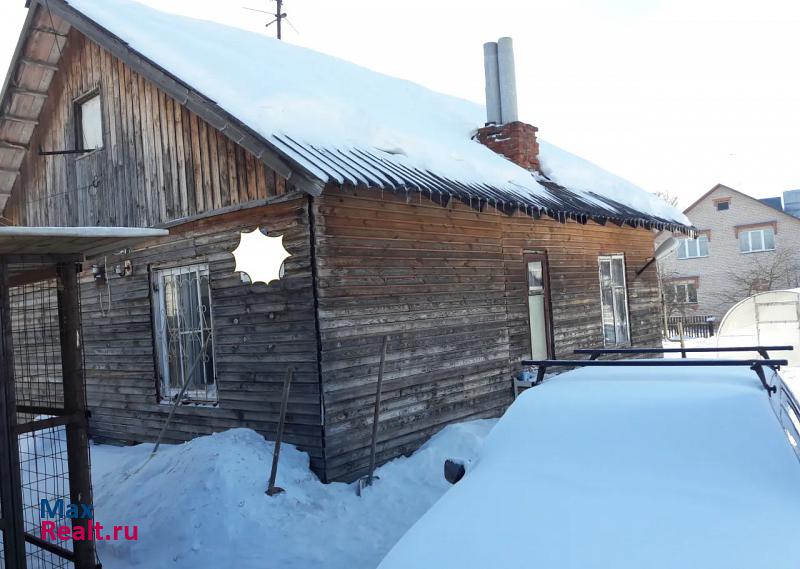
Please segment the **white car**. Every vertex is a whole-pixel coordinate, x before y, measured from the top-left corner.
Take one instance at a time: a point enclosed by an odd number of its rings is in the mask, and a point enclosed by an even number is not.
[[[522,393],[491,432],[478,462],[467,466],[467,473],[407,533],[380,564],[379,569],[491,569],[495,568],[556,569],[797,569],[800,565],[800,426],[797,405],[773,368],[765,367],[767,386],[748,366],[700,367],[685,360],[684,367],[584,367],[558,375]]]

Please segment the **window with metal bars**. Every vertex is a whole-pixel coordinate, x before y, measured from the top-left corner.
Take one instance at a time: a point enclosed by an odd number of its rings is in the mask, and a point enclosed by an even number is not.
[[[604,340],[606,346],[630,345],[630,340],[624,258],[621,254],[602,256],[598,257],[601,295],[601,310]]]
[[[152,272],[154,320],[156,331],[156,348],[158,360],[159,392],[162,400],[174,400],[180,396],[183,401],[214,402],[218,400],[216,378],[209,270],[207,265],[191,265],[166,269],[157,269]]]

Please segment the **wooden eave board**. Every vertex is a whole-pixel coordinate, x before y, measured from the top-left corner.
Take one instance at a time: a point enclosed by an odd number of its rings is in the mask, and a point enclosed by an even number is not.
[[[104,227],[24,227],[10,226],[0,228],[0,256],[22,256],[69,255],[86,256],[105,251],[167,236],[169,231],[161,229]]]
[[[61,55],[66,46],[67,36],[71,28],[68,23],[35,4],[30,10],[12,60],[0,97],[0,209],[2,209],[11,193],[25,152],[35,138],[34,133]]]

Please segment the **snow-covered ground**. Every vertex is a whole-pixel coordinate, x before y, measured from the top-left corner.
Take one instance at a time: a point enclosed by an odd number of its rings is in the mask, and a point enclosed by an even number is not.
[[[800,366],[786,366],[781,369],[780,374],[783,379],[792,391],[796,397],[800,398]],[[685,347],[689,348],[698,347],[717,347],[717,337],[709,338],[697,338],[685,340]],[[758,357],[757,354],[750,353],[748,354],[730,354],[725,356],[732,358],[749,358]],[[716,353],[708,354],[697,353],[693,354],[687,354],[688,357],[696,358],[711,357],[716,357]],[[664,341],[662,345],[666,348],[680,348],[680,342]],[[677,353],[675,354],[669,354],[665,357],[682,357]]]
[[[104,566],[114,569],[207,569],[223,567],[242,569],[306,569],[310,568],[353,569],[373,569],[410,526],[450,487],[442,475],[445,458],[475,459],[496,420],[482,420],[448,426],[410,457],[397,459],[378,469],[379,479],[358,498],[353,484],[321,484],[309,469],[308,456],[289,445],[283,447],[277,482],[287,493],[270,498],[264,494],[274,446],[252,430],[236,429],[179,445],[165,446],[148,462],[151,444],[130,447],[92,446],[92,466],[95,497],[96,521],[105,525],[138,525],[138,541],[99,542],[99,555]]]
[[[98,445],[91,447],[96,521],[107,527],[115,525],[138,525],[138,541],[99,541],[98,553],[105,567],[116,569],[148,568],[205,569],[234,565],[239,569],[305,569],[311,567],[338,569],[374,569],[405,532],[451,487],[443,478],[444,459],[455,457],[475,461],[495,420],[483,420],[448,426],[410,457],[395,460],[378,469],[379,480],[359,499],[352,484],[321,484],[309,470],[307,455],[286,444],[282,451],[278,482],[288,492],[270,499],[264,493],[274,445],[249,429],[237,429],[178,445],[165,445],[154,458],[148,459],[152,444],[129,447]],[[781,373],[796,393],[800,395],[800,367],[782,369]],[[687,347],[716,346],[715,338],[687,341]],[[676,342],[667,342],[664,347],[679,347]]]

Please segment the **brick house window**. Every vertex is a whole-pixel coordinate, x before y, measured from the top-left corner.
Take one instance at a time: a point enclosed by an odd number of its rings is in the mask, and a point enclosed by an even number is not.
[[[629,320],[626,285],[624,256],[619,254],[598,257],[601,298],[601,312],[604,340],[604,345],[609,346],[628,345],[630,341]]]
[[[709,256],[709,241],[707,235],[701,235],[694,239],[687,238],[682,239],[677,250],[677,255],[678,259],[685,259],[705,257]]]
[[[193,265],[153,271],[153,303],[159,382],[159,393],[162,400],[174,400],[186,384],[183,401],[216,402],[218,398],[214,352],[214,339],[211,309],[211,294],[208,265]]]
[[[76,150],[94,150],[103,148],[103,138],[102,117],[101,98],[99,93],[94,93],[76,101],[75,106],[76,130]]]
[[[697,304],[698,300],[697,293],[697,285],[695,281],[673,282],[669,288],[669,292],[672,296],[671,301],[676,304]]]
[[[775,249],[775,235],[773,227],[767,227],[745,231],[740,231],[739,236],[740,252],[747,253],[765,251],[770,251]]]

